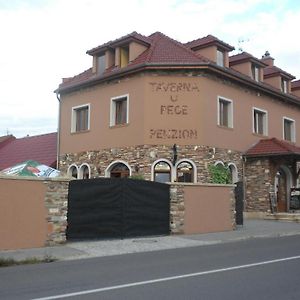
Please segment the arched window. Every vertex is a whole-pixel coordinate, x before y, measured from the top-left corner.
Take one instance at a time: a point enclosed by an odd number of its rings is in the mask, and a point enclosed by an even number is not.
[[[238,171],[236,165],[234,163],[230,163],[229,162],[228,167],[230,171],[231,177],[231,183],[233,184],[237,182],[238,182]]]
[[[71,165],[68,169],[68,173],[67,171],[68,176],[70,176],[77,179],[78,177],[78,167],[75,165]]]
[[[82,164],[80,167],[79,174],[79,178],[84,179],[89,179],[90,177],[90,169],[88,165],[86,164]]]
[[[111,168],[110,173],[110,177],[113,178],[126,178],[130,176],[130,172],[128,167],[125,164],[121,163],[117,163]]]
[[[176,172],[177,172],[176,176],[177,178],[177,182],[194,182],[194,172],[193,165],[190,163],[186,161],[181,161],[177,166]]]
[[[154,181],[163,183],[167,182],[171,182],[171,165],[168,163],[164,161],[158,161],[154,166]]]
[[[213,164],[216,166],[220,166],[225,167],[225,164],[221,161],[219,161],[221,160],[217,161]]]

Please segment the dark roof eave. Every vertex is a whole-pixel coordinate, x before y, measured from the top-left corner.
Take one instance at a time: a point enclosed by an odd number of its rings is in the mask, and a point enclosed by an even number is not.
[[[56,93],[62,93],[71,92],[71,91],[90,86],[95,85],[102,82],[106,80],[112,80],[116,78],[125,76],[139,71],[151,69],[171,69],[169,68],[175,69],[180,68],[181,70],[184,65],[187,69],[192,68],[201,68],[206,67],[209,63],[200,63],[196,64],[192,63],[181,63],[183,64],[178,63],[174,64],[156,63],[146,63],[142,64],[130,67],[125,70],[119,70],[108,74],[103,76],[99,76],[85,81],[81,83],[79,83],[65,87],[59,88],[54,91]]]
[[[263,83],[257,82],[250,78],[246,78],[235,75],[237,74],[232,74],[231,70],[226,69],[222,67],[220,67],[214,64],[212,64],[208,65],[212,68],[216,69],[218,73],[228,77],[228,76],[232,79],[243,83],[262,92],[266,93],[270,95],[276,96],[276,97],[282,99],[280,100],[288,101],[294,104],[299,105],[300,105],[300,98],[286,94],[284,94],[280,91],[276,92],[278,91],[273,90],[268,87],[264,86]]]
[[[152,69],[152,68],[159,69],[174,69],[178,68],[186,67],[186,69],[191,68],[201,69],[205,67],[222,75],[243,83],[262,92],[275,96],[280,99],[300,106],[300,98],[286,94],[283,95],[282,92],[273,90],[254,80],[250,78],[244,78],[232,73],[232,71],[227,68],[221,67],[213,63],[209,62],[198,63],[198,64],[193,63],[187,64],[189,63],[164,64],[166,63],[145,63],[129,67],[125,70],[121,69],[112,73],[102,76],[93,78],[83,82],[65,87],[59,88],[54,91],[56,93],[64,93],[73,91],[82,88],[95,85],[102,82],[106,80],[112,80],[116,78],[120,77],[143,70]]]
[[[289,152],[285,153],[273,153],[257,154],[243,154],[244,157],[249,158],[257,158],[264,157],[262,158],[270,157],[289,156],[289,157],[293,156],[298,157],[300,158],[300,154],[298,153],[294,153]]]
[[[229,60],[229,65],[232,66],[247,62],[253,63],[258,66],[263,68],[267,66],[268,65],[264,63],[258,59],[257,59],[253,57],[246,57],[241,59],[230,61]]]

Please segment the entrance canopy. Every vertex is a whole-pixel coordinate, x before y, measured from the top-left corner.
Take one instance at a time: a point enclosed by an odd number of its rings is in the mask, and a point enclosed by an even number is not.
[[[250,148],[243,154],[246,159],[246,171],[254,176],[249,177],[253,182],[249,181],[248,186],[252,187],[253,198],[257,198],[257,195],[261,195],[260,197],[266,199],[265,208],[267,208],[268,199],[267,194],[269,192],[271,203],[271,211],[280,212],[288,212],[295,209],[299,209],[300,205],[299,200],[296,206],[292,200],[292,190],[299,186],[300,164],[300,147],[288,142],[276,139],[277,138],[262,139]],[[259,163],[253,163],[253,161],[257,162]]]
[[[247,150],[244,155],[246,157],[260,157],[281,156],[292,156],[296,157],[300,160],[300,147],[298,147],[290,143],[283,141],[281,141],[275,138],[270,138],[272,139],[263,139]]]

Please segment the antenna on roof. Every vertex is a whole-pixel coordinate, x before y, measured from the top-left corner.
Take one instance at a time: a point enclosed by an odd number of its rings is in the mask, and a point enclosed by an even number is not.
[[[238,41],[238,52],[241,53],[244,51],[242,45],[243,43],[248,42],[251,40],[247,38],[239,38]]]
[[[270,57],[270,54],[268,50],[267,50],[263,56],[261,57],[264,58]]]

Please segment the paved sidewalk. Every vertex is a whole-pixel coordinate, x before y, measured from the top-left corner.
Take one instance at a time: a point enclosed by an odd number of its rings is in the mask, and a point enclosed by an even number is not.
[[[84,242],[70,242],[61,246],[18,250],[0,251],[0,258],[12,258],[16,260],[22,260],[28,258],[38,258],[42,259],[48,257],[56,258],[59,260],[68,260],[97,257],[152,251],[188,247],[210,245],[214,244],[244,240],[252,238],[271,237],[276,237],[294,235],[300,235],[300,223],[264,220],[246,220],[243,226],[238,226],[237,230],[233,231],[204,234],[186,235],[178,235],[158,237],[153,237],[117,240],[107,240]]]

